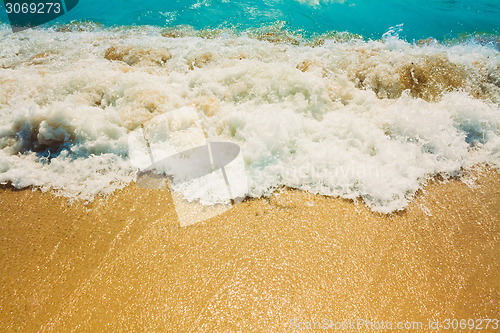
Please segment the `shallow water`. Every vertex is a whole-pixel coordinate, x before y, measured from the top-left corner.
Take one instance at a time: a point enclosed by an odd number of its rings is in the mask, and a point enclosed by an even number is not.
[[[0,190],[1,214],[0,264],[0,331],[106,331],[233,332],[291,332],[294,322],[369,320],[373,322],[421,322],[422,326],[414,332],[430,332],[428,321],[455,319],[497,318],[500,299],[499,225],[500,217],[500,177],[498,173],[482,170],[469,175],[468,186],[457,180],[445,184],[431,183],[406,211],[390,216],[382,216],[349,201],[313,195],[299,191],[286,191],[268,199],[248,200],[216,218],[183,229],[178,226],[172,201],[168,191],[144,190],[132,185],[116,193],[105,204],[96,201],[89,206],[68,205],[65,199],[34,191]],[[357,331],[368,331],[364,326]]]
[[[438,174],[448,177],[460,176],[464,170],[478,163],[487,163],[494,167],[500,165],[500,57],[495,38],[490,36],[444,42],[431,39],[415,43],[404,41],[406,26],[387,29],[380,41],[353,34],[355,27],[344,33],[335,32],[308,38],[289,28],[292,21],[276,22],[280,17],[272,14],[266,27],[243,18],[239,29],[207,29],[221,25],[187,18],[169,24],[192,22],[191,26],[171,27],[149,25],[108,27],[94,23],[61,24],[13,34],[5,24],[0,30],[0,181],[21,188],[32,186],[76,199],[91,200],[97,195],[109,194],[133,181],[135,169],[130,161],[129,134],[144,124],[153,145],[168,144],[178,151],[207,139],[234,142],[240,146],[248,177],[249,197],[269,196],[275,189],[285,186],[322,194],[362,200],[374,210],[386,213],[404,208],[426,181]],[[131,3],[104,21],[98,16],[90,19],[108,24],[156,24],[126,11],[150,12]],[[221,193],[200,194],[198,190],[211,181],[206,177],[175,188],[190,200],[199,199],[207,203],[221,202]],[[266,8],[280,5],[283,11],[296,5],[315,11],[353,5],[347,2],[310,4],[267,2]],[[207,2],[187,8],[186,15],[216,7],[236,6],[229,2]],[[64,20],[87,17],[90,3],[82,1]],[[428,9],[453,13],[448,7],[463,8],[461,1]],[[486,6],[479,11],[495,12],[495,8],[480,2],[470,6]],[[114,3],[109,2],[96,16],[108,12]],[[217,21],[220,13],[216,10],[206,18]],[[307,32],[313,34],[323,31],[311,25]],[[165,4],[152,3],[155,13]],[[373,28],[366,36],[377,34]],[[124,16],[133,20],[125,23]]]
[[[187,25],[192,26],[196,29],[213,28],[231,28],[242,29],[255,28],[283,21],[290,30],[302,32],[307,35],[324,33],[332,31],[346,31],[362,35],[369,38],[379,38],[392,27],[402,24],[404,28],[401,36],[409,40],[433,37],[438,39],[453,38],[462,33],[471,34],[478,32],[499,33],[500,7],[496,1],[489,0],[471,1],[462,0],[418,1],[391,0],[387,1],[359,0],[276,0],[254,1],[202,0],[175,1],[161,0],[148,1],[130,0],[125,1],[113,0],[103,2],[95,0],[80,0],[79,4],[67,15],[59,19],[59,23],[66,23],[75,20],[87,20],[101,23],[107,26],[144,25],[164,26]],[[0,7],[0,20],[5,13]]]

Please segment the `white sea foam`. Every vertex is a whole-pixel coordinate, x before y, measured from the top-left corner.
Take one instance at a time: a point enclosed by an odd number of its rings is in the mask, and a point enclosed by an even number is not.
[[[96,195],[110,193],[133,180],[135,174],[128,157],[128,134],[146,122],[152,144],[166,142],[177,151],[200,139],[192,129],[202,127],[208,139],[234,142],[240,144],[248,175],[249,195],[256,197],[271,194],[277,187],[288,186],[322,194],[363,199],[373,210],[385,213],[404,208],[425,181],[436,174],[460,175],[462,170],[478,163],[500,167],[500,87],[495,79],[499,77],[500,54],[493,48],[471,44],[445,46],[435,43],[416,46],[391,37],[383,41],[354,41],[341,43],[326,39],[321,46],[275,44],[242,36],[223,35],[212,40],[194,37],[164,38],[155,28],[144,27],[139,29],[66,32],[39,30],[13,34],[4,27],[0,31],[0,182],[22,187],[33,186],[77,199],[90,200]],[[194,198],[197,193],[185,193],[187,197]]]

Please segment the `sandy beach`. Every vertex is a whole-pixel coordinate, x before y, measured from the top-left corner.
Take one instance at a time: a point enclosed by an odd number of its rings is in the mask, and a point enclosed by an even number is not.
[[[60,0],[56,3],[4,0],[6,12],[0,11],[0,332],[323,332],[500,332],[500,25],[498,0],[416,2],[359,0],[145,1]]]
[[[68,203],[66,199],[38,191],[3,188],[0,193],[0,331],[77,331],[260,332],[288,332],[301,323],[328,320],[335,322],[363,319],[375,321],[422,322],[425,328],[429,320],[498,318],[500,303],[500,173],[481,168],[466,175],[462,180],[442,181],[436,180],[427,185],[405,211],[388,216],[371,212],[364,204],[287,189],[268,199],[246,200],[224,214],[186,228],[179,227],[169,190],[146,190],[131,185],[107,198],[88,205]]]

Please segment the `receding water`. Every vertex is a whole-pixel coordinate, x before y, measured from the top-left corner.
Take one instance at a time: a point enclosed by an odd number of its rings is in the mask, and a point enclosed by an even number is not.
[[[465,169],[479,163],[500,166],[500,58],[498,47],[499,8],[491,2],[438,1],[308,1],[231,2],[227,1],[83,1],[55,23],[13,34],[5,23],[0,28],[0,181],[21,188],[29,186],[55,190],[68,197],[90,200],[96,195],[110,193],[135,179],[127,140],[131,132],[144,125],[153,145],[167,144],[177,151],[190,148],[185,144],[207,140],[238,143],[248,176],[249,197],[269,196],[275,189],[286,186],[320,194],[362,199],[374,210],[388,213],[405,207],[424,182],[435,175],[460,176]],[[176,189],[192,200],[217,201],[215,191],[202,199],[198,190],[211,180],[199,179]],[[439,40],[413,41],[432,36]]]

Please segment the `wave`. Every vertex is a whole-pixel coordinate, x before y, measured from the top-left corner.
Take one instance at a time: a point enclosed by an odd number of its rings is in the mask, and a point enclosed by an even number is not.
[[[390,27],[401,24],[405,27],[399,37],[410,41],[432,37],[441,41],[450,38],[455,38],[462,33],[470,34],[485,33],[500,34],[498,19],[500,15],[500,8],[496,2],[489,0],[467,1],[463,0],[449,1],[413,1],[391,0],[383,1],[361,0],[264,0],[252,1],[198,0],[174,1],[154,0],[150,1],[128,0],[124,6],[123,1],[111,0],[105,2],[94,0],[81,1],[71,12],[44,27],[84,20],[98,22],[108,27],[152,25],[159,27],[185,25],[193,25],[197,30],[206,29],[237,29],[241,31],[272,24],[278,21],[286,22],[288,29],[295,31],[302,31],[305,35],[323,34],[333,30],[338,31],[347,31],[373,39],[380,38]],[[7,21],[5,13],[0,7],[0,20]]]
[[[492,44],[474,40],[448,45],[432,40],[411,44],[390,33],[382,40],[364,40],[348,33],[335,33],[308,40],[274,29],[233,34],[225,30],[168,29],[145,27],[108,29],[97,26],[76,29],[74,25],[48,30],[33,30],[11,35],[5,26],[0,32],[0,113],[0,182],[20,188],[31,186],[79,200],[91,200],[97,195],[108,194],[134,180],[135,171],[129,160],[128,134],[141,126],[163,118],[163,123],[149,129],[152,143],[166,141],[180,149],[195,136],[193,128],[201,127],[209,140],[234,142],[240,146],[248,175],[249,197],[267,196],[284,186],[321,194],[362,200],[375,211],[387,213],[404,208],[426,181],[438,174],[448,177],[460,176],[464,170],[480,162],[500,167],[500,53]],[[196,195],[186,186],[183,194],[191,198]]]

